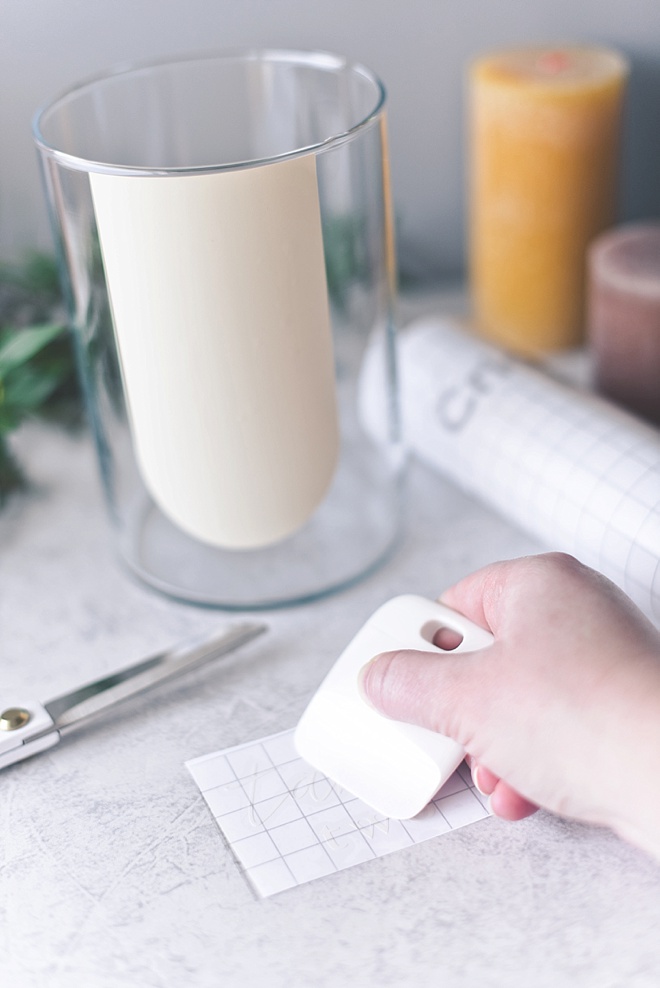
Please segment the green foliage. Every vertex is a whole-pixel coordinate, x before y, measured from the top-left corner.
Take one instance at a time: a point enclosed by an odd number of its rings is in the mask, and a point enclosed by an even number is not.
[[[74,424],[81,415],[72,345],[64,320],[59,320],[61,304],[55,263],[51,258],[35,254],[19,269],[0,266],[0,507],[12,491],[25,485],[25,478],[8,444],[8,436],[28,418],[38,417],[56,420],[64,424]],[[29,319],[35,319],[35,324],[25,324]]]
[[[326,221],[325,236],[325,257],[327,281],[330,298],[341,312],[347,308],[351,289],[368,275],[368,264],[366,256],[364,224],[357,215],[336,216]]]
[[[7,264],[0,264],[0,282],[7,285],[21,286],[32,295],[43,293],[47,294],[53,299],[59,299],[59,282],[57,266],[54,257],[36,252],[30,252],[21,266],[17,267]]]
[[[64,326],[46,325],[0,330],[0,436],[18,427],[25,418],[38,413],[44,404],[60,387],[69,370],[67,355],[61,347],[51,346],[64,332]]]

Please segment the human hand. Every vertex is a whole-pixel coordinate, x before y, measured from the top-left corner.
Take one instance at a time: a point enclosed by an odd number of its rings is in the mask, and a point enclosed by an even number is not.
[[[465,746],[477,785],[490,796],[494,814],[516,820],[540,807],[581,820],[606,825],[660,857],[660,634],[616,586],[567,555],[552,553],[493,564],[461,581],[441,596],[441,601],[493,633],[494,645],[480,653],[400,651],[377,656],[361,673],[361,688],[368,701],[382,714],[441,732]],[[434,644],[452,647],[441,631]]]

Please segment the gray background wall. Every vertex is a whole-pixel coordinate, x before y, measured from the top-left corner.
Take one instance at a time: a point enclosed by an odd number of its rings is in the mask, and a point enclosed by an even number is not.
[[[466,65],[472,56],[487,49],[522,42],[573,42],[614,44],[632,60],[622,177],[622,218],[660,217],[660,0],[343,0],[51,0],[0,0],[0,259],[19,259],[28,247],[51,247],[30,133],[33,110],[73,83],[115,64],[197,50],[242,46],[321,48],[344,53],[366,63],[383,78],[389,93],[390,137],[400,262],[405,275],[421,278],[438,277],[461,271],[464,253],[464,90]]]

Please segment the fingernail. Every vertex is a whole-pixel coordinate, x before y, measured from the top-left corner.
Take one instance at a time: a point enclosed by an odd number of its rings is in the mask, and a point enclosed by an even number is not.
[[[472,780],[474,784],[476,789],[484,796],[489,796],[480,785],[478,780],[479,772],[479,765],[473,765],[471,772]]]
[[[360,669],[357,679],[357,688],[361,697],[366,704],[374,709],[374,706],[366,692],[365,685],[365,680],[371,666],[375,664],[378,660],[380,656],[376,655]]]

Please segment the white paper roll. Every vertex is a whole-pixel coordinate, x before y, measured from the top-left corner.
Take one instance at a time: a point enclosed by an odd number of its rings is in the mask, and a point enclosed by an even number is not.
[[[403,417],[408,444],[420,458],[472,492],[553,549],[567,551],[615,581],[650,617],[660,624],[660,434],[654,428],[593,395],[572,388],[482,342],[449,320],[425,319],[415,323],[400,335],[400,369]],[[377,433],[382,412],[369,367],[363,377],[362,409],[372,431]]]

